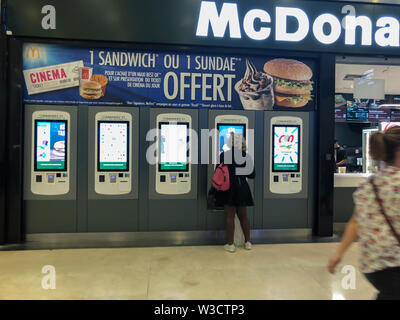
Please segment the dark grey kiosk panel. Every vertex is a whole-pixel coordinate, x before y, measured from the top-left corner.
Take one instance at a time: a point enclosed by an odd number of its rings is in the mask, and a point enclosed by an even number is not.
[[[206,193],[211,188],[211,181],[220,153],[224,148],[227,141],[227,135],[231,132],[241,134],[245,137],[249,155],[252,154],[253,161],[255,162],[255,150],[254,139],[256,134],[255,127],[255,111],[251,111],[231,110],[227,111],[215,110],[210,110],[208,118],[208,128],[216,130],[209,139],[208,158],[209,166],[208,164],[207,174],[208,180]],[[206,210],[206,230],[223,230],[225,227],[225,216],[222,210]],[[254,221],[254,215],[255,207],[246,208],[251,228],[255,228]],[[255,197],[254,188],[254,179],[249,179],[248,182],[254,198]]]
[[[198,174],[198,155],[196,151],[198,146],[197,134],[198,130],[198,110],[178,109],[164,109],[156,108],[150,109],[149,118],[149,129],[157,129],[148,135],[148,153],[153,155],[153,163],[149,163],[148,224],[148,231],[188,231],[197,229],[198,219],[197,182]],[[188,148],[188,164],[182,159],[174,159],[175,155],[179,154],[184,158],[185,153],[184,148]],[[186,132],[190,132],[190,129],[197,133],[185,138]],[[186,147],[184,145],[187,140]]]
[[[88,107],[88,187],[87,220],[87,232],[131,232],[138,231],[138,209],[139,152],[140,148],[139,141],[139,109],[134,107],[124,107],[106,106],[102,107]]]
[[[77,173],[77,107],[67,106],[57,106],[25,105],[25,130],[24,161],[24,191],[23,195],[25,211],[24,220],[25,233],[68,233],[77,231],[77,183],[76,179]]]
[[[314,203],[313,180],[315,175],[312,164],[315,159],[312,155],[318,151],[310,146],[317,146],[310,141],[310,127],[314,122],[309,120],[313,113],[293,112],[270,112],[266,111],[264,121],[264,189],[263,212],[263,222],[262,229],[288,229],[292,228],[307,229],[312,229]],[[313,125],[311,131],[315,131]]]

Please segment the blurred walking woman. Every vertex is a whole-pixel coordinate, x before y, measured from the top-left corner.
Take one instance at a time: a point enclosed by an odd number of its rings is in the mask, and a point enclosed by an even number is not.
[[[245,238],[245,249],[251,250],[250,233],[250,227],[246,211],[246,207],[250,206],[254,206],[253,198],[246,178],[255,178],[254,164],[252,159],[246,152],[246,144],[245,140],[241,135],[235,134],[231,134],[228,143],[229,150],[223,152],[220,156],[220,162],[228,166],[230,182],[230,189],[227,191],[217,191],[215,197],[217,206],[223,206],[226,218],[226,233],[227,243],[224,247],[225,251],[235,252],[234,237],[234,226],[235,213],[237,213]],[[248,173],[241,174],[240,169],[243,171],[244,166],[250,169]],[[238,159],[238,155],[246,161],[243,162]]]
[[[399,236],[400,230],[400,127],[393,127],[383,133],[377,132],[370,136],[370,154],[373,159],[384,162],[385,168],[360,186],[353,195],[355,206],[355,211],[347,227],[338,251],[331,259],[328,267],[330,272],[334,273],[336,265],[340,262],[345,252],[358,235],[361,249],[361,270],[369,281],[379,292],[377,299],[400,299],[400,240]]]

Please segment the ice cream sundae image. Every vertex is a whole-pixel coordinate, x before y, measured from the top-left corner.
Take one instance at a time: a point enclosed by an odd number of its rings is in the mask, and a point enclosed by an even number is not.
[[[274,104],[273,83],[273,78],[267,74],[263,72],[259,72],[254,65],[249,59],[246,59],[246,71],[244,77],[236,83],[235,88],[236,92],[238,93],[244,109],[251,110],[272,110]]]

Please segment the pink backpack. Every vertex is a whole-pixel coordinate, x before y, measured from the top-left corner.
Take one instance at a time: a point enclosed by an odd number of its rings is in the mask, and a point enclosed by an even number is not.
[[[222,163],[215,169],[214,175],[212,179],[212,184],[215,189],[219,191],[226,191],[230,189],[230,184],[229,171],[227,166]]]

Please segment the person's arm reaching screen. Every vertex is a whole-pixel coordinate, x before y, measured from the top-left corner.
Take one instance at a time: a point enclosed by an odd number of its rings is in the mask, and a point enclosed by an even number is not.
[[[356,209],[355,209],[352,217],[348,224],[347,223],[346,229],[339,247],[335,255],[329,260],[328,269],[331,274],[334,274],[336,266],[339,264],[344,254],[357,237],[358,227],[356,217]]]

